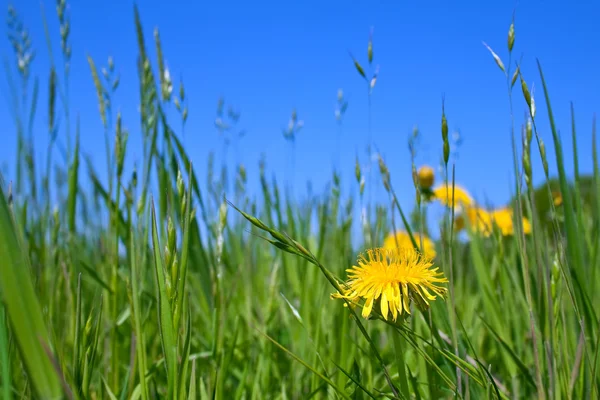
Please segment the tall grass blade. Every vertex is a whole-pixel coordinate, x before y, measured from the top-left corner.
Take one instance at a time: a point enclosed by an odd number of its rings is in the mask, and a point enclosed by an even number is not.
[[[8,328],[6,315],[4,305],[0,305],[0,382],[1,386],[0,393],[2,393],[2,398],[6,400],[12,400],[12,389],[11,387],[12,383],[10,369],[9,349],[8,332]]]
[[[590,330],[589,333],[594,338],[593,327],[598,325],[598,320],[594,308],[590,303],[585,283],[586,281],[581,274],[585,268],[581,237],[585,236],[577,228],[577,220],[572,196],[565,169],[562,144],[557,131],[551,106],[549,93],[542,70],[541,63],[537,60],[538,68],[543,87],[547,110],[555,148],[556,160],[558,170],[560,187],[564,204],[566,236],[567,236],[567,248],[569,271],[573,274],[573,278],[578,287],[577,294],[580,299],[584,314],[589,322],[584,325]]]
[[[167,293],[166,285],[165,268],[160,248],[154,203],[153,200],[151,204],[152,210],[152,231],[153,253],[155,268],[155,273],[157,288],[158,312],[158,319],[163,352],[166,361],[165,366],[167,374],[168,388],[168,398],[173,398],[176,392],[177,356],[177,345],[173,322],[173,316]]]
[[[146,355],[145,336],[142,327],[142,314],[140,306],[140,288],[139,286],[140,276],[137,252],[137,248],[135,245],[135,239],[132,230],[130,233],[130,252],[131,256],[130,275],[130,283],[131,287],[130,296],[130,303],[132,311],[134,330],[137,342],[136,353],[138,366],[139,382],[142,400],[149,400],[149,393],[147,383],[145,377],[147,370]]]
[[[49,344],[49,336],[44,323],[42,311],[35,293],[31,277],[31,269],[28,258],[18,237],[18,230],[12,217],[9,208],[4,192],[0,190],[0,260],[0,288],[15,339],[19,347],[23,362],[37,395],[43,398],[58,398],[62,393],[58,377],[43,346]]]

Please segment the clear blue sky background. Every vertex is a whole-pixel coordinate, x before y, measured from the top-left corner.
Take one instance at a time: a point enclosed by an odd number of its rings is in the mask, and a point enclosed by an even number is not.
[[[416,125],[423,135],[416,162],[438,166],[442,147],[440,131],[441,99],[444,93],[450,132],[459,131],[462,139],[457,166],[457,182],[469,189],[475,197],[500,205],[509,199],[513,180],[509,109],[504,77],[481,41],[487,42],[507,64],[507,31],[516,5],[516,40],[513,59],[523,58],[522,70],[537,102],[539,128],[554,167],[553,150],[542,89],[534,60],[537,56],[543,65],[568,162],[572,161],[569,102],[575,101],[582,172],[591,172],[591,115],[600,109],[599,44],[600,3],[532,0],[516,2],[465,1],[461,2],[347,1],[312,1],[298,2],[260,1],[194,2],[138,1],[147,43],[154,61],[153,28],[159,27],[165,58],[177,89],[180,76],[185,84],[190,112],[184,140],[200,174],[205,174],[208,151],[223,149],[213,124],[218,97],[222,96],[242,113],[239,126],[248,132],[240,144],[240,158],[247,166],[251,191],[258,192],[258,160],[264,152],[268,167],[282,180],[289,178],[289,149],[281,133],[294,107],[306,125],[297,138],[295,188],[300,195],[309,179],[318,192],[328,183],[338,148],[336,144],[337,125],[334,116],[337,92],[341,87],[349,101],[340,149],[345,194],[352,190],[355,154],[366,163],[367,121],[366,85],[354,69],[348,50],[366,67],[366,51],[370,28],[374,29],[374,64],[380,65],[379,79],[372,95],[373,138],[387,160],[402,204],[409,208],[414,201],[407,140]],[[89,55],[103,67],[112,55],[122,80],[112,107],[121,110],[131,136],[128,162],[141,158],[136,61],[137,48],[131,1],[111,0],[99,2],[70,1],[72,60],[70,93],[73,111],[80,115],[82,148],[93,156],[100,174],[104,173],[104,140],[95,91],[85,55]],[[38,0],[21,0],[13,3],[30,31],[36,53],[32,74],[40,78],[40,98],[35,135],[38,155],[42,157],[47,139],[47,83],[49,60]],[[16,135],[7,107],[0,107],[1,128],[0,163],[10,179],[14,175]],[[57,60],[59,54],[59,30],[54,1],[44,3]],[[519,84],[515,85],[515,128],[520,129],[526,110]],[[534,173],[539,183],[543,172],[534,146]],[[2,57],[12,57],[7,39],[3,39],[0,46]],[[1,79],[0,89],[7,94],[6,79]],[[1,0],[3,11],[9,3]]]

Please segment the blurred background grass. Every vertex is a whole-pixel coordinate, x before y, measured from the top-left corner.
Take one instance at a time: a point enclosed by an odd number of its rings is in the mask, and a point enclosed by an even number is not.
[[[355,398],[598,398],[599,380],[596,373],[599,347],[597,277],[600,218],[600,183],[594,122],[591,145],[582,143],[578,154],[575,116],[569,128],[573,149],[564,149],[555,123],[541,65],[537,71],[543,84],[535,93],[527,87],[514,53],[515,25],[508,27],[507,50],[489,49],[499,74],[503,72],[510,106],[514,198],[507,204],[509,218],[483,227],[474,215],[488,215],[487,204],[472,200],[467,204],[447,200],[465,189],[456,184],[445,100],[440,111],[441,168],[430,183],[415,159],[421,133],[416,129],[407,143],[413,171],[411,185],[394,188],[396,173],[376,146],[356,155],[355,179],[345,179],[334,169],[325,192],[297,192],[261,159],[258,170],[259,195],[250,194],[247,169],[241,162],[218,164],[212,154],[207,161],[194,158],[182,138],[189,112],[185,88],[168,75],[159,34],[146,39],[137,7],[135,13],[140,118],[139,127],[129,130],[111,100],[121,81],[112,61],[102,68],[91,56],[87,58],[105,138],[105,149],[91,149],[96,156],[105,151],[107,171],[101,174],[81,146],[82,129],[69,102],[70,20],[66,3],[59,0],[51,17],[59,19],[60,41],[47,32],[47,42],[60,48],[60,60],[53,60],[46,82],[30,77],[30,63],[35,62],[30,38],[16,8],[8,7],[8,31],[14,53],[6,64],[9,107],[15,121],[17,145],[15,172],[4,177],[0,208],[0,291],[3,300],[0,315],[0,381],[4,398]],[[405,231],[408,245],[422,248],[424,239],[435,238],[435,264],[448,278],[449,296],[397,323],[382,319],[377,309],[368,321],[354,315],[354,309],[329,298],[363,249],[381,246],[394,231]],[[378,85],[371,37],[365,56],[347,61],[370,90]],[[291,173],[303,165],[294,161],[296,139],[305,126],[295,110],[283,135],[290,144]],[[235,125],[239,116],[220,102],[216,127],[243,137]],[[37,156],[31,120],[45,117],[50,144]],[[547,154],[536,122],[547,116],[553,152]],[[525,100],[527,115],[524,119],[512,116],[513,97]],[[131,155],[129,134],[141,137],[143,153]],[[404,210],[396,193],[410,193],[415,206]],[[532,165],[540,165],[544,183],[534,186]],[[594,166],[590,174],[579,173],[580,158]],[[364,171],[363,159],[374,159],[378,168]],[[343,94],[337,98],[340,116],[347,111]],[[39,98],[39,85],[48,86],[48,99]],[[198,163],[207,163],[206,176],[197,174]],[[436,207],[443,209],[432,221],[427,212]],[[136,158],[135,169],[125,168],[127,158]],[[565,166],[566,152],[572,154],[573,165]],[[369,90],[366,114],[372,118]]]

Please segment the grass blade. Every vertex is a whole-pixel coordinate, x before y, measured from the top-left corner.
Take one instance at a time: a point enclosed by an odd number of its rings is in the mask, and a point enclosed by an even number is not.
[[[0,393],[2,394],[2,398],[6,400],[12,400],[10,367],[9,352],[8,329],[5,310],[3,305],[0,305],[0,384],[2,385]]]
[[[62,392],[58,378],[50,360],[46,354],[43,344],[49,343],[49,337],[44,322],[41,308],[35,293],[33,284],[30,275],[31,271],[28,257],[22,249],[18,234],[18,230],[11,215],[6,198],[3,191],[0,195],[0,258],[2,262],[0,266],[0,288],[15,338],[20,350],[23,362],[37,394],[42,398],[58,398]]]
[[[164,356],[166,361],[165,366],[167,375],[169,399],[174,397],[177,385],[176,383],[177,365],[176,359],[177,353],[177,345],[173,322],[173,317],[169,300],[167,294],[164,262],[161,254],[157,228],[154,201],[152,201],[152,233],[157,289],[158,311],[158,317],[160,333]]]
[[[590,329],[589,334],[594,338],[593,327],[598,325],[598,320],[593,307],[590,303],[584,282],[587,281],[580,276],[580,272],[585,269],[582,247],[582,240],[585,235],[577,229],[577,220],[572,196],[565,169],[562,144],[557,131],[551,106],[549,93],[547,87],[540,62],[537,60],[538,68],[543,87],[554,144],[561,191],[564,204],[564,214],[567,239],[567,250],[570,270],[576,283],[579,287],[578,293],[580,297],[584,313],[590,323],[585,324]]]
[[[130,271],[131,293],[131,297],[130,301],[132,312],[131,312],[134,323],[134,330],[137,342],[136,351],[141,392],[141,396],[142,400],[146,400],[149,398],[147,382],[146,383],[145,375],[147,370],[145,340],[141,322],[141,313],[139,296],[140,292],[138,285],[139,276],[138,265],[134,235],[130,230],[131,262]]]
[[[190,400],[194,400],[197,398],[196,395],[196,361],[195,358],[192,362],[192,368],[190,376],[189,390],[187,399]]]
[[[67,204],[69,233],[74,234],[76,221],[76,204],[78,188],[79,155],[80,144],[79,135],[79,131],[78,129],[76,137],[75,149],[73,161],[69,169],[68,178],[68,197]]]

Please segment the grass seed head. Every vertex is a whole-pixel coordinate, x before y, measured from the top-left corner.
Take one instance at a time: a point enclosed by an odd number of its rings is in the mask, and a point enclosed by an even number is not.
[[[511,81],[511,89],[513,88],[520,73],[520,67],[518,64],[517,67],[514,72]]]
[[[507,41],[509,53],[510,51],[511,53],[514,45],[515,39],[514,20],[509,27],[509,28]]]
[[[484,45],[488,50],[490,52],[499,68],[505,73],[506,72],[505,69],[504,65],[500,57],[492,50],[490,46],[488,46],[484,41]]]

